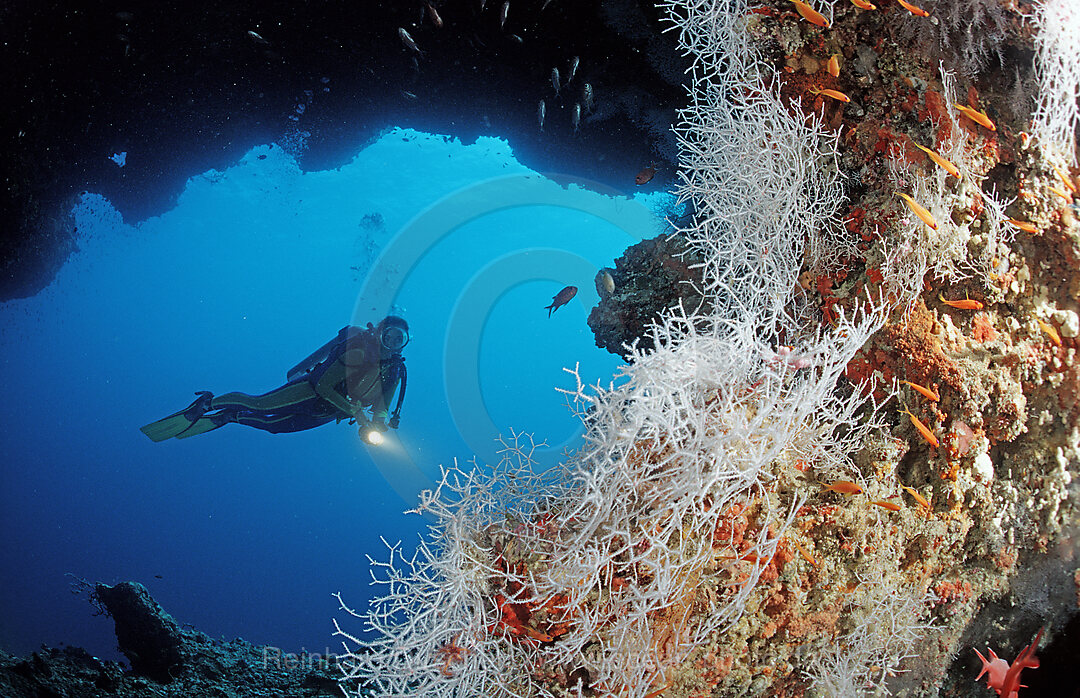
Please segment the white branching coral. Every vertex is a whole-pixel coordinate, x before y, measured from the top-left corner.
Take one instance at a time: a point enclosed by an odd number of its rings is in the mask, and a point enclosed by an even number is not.
[[[1035,66],[1040,89],[1033,118],[1033,134],[1042,142],[1051,145],[1073,165],[1077,164],[1076,145],[1077,133],[1080,126],[1080,17],[1080,6],[1073,0],[1044,0],[1038,3],[1034,19],[1037,28]]]
[[[438,489],[422,493],[420,505],[410,513],[425,514],[433,519],[428,536],[411,555],[404,555],[399,544],[389,545],[389,560],[378,561],[369,557],[374,584],[385,586],[385,592],[362,614],[348,607],[341,595],[337,595],[343,611],[363,620],[372,639],[363,640],[336,624],[336,633],[352,652],[342,664],[351,687],[360,680],[365,695],[416,696],[539,695],[530,682],[529,656],[492,629],[499,627],[501,610],[491,596],[493,581],[512,572],[498,567],[491,537],[492,530],[505,530],[509,522],[527,520],[537,512],[536,494],[557,495],[559,489],[533,473],[531,455],[537,446],[527,435],[515,435],[505,443],[503,459],[494,469],[444,467]]]
[[[920,621],[933,597],[912,588],[897,588],[878,579],[867,578],[860,583],[862,597],[851,617],[854,626],[811,664],[806,672],[818,693],[826,698],[845,698],[862,694],[869,688],[885,685],[889,677],[895,676],[904,660],[916,656],[919,641],[933,628],[930,624]]]
[[[994,191],[984,188],[988,164],[963,127],[954,105],[958,100],[954,75],[941,64],[940,71],[947,123],[933,125],[945,136],[936,153],[956,167],[959,179],[931,161],[920,167],[904,159],[894,159],[889,162],[892,181],[897,191],[907,193],[930,213],[937,226],[933,229],[909,210],[898,198],[895,205],[904,211],[892,233],[897,242],[891,244],[888,238],[883,239],[881,248],[882,292],[889,298],[909,307],[918,296],[923,279],[929,273],[933,278],[953,282],[974,276],[988,283],[992,282],[1009,252],[1008,244],[1016,230],[1007,224],[1006,209],[1012,201],[1002,201]],[[980,212],[977,218],[970,213],[973,209]]]
[[[519,434],[507,443],[504,460],[494,470],[448,468],[437,491],[425,493],[419,510],[436,518],[429,539],[409,558],[392,545],[390,563],[372,562],[387,591],[363,617],[377,639],[366,643],[338,628],[355,651],[346,668],[378,695],[550,695],[550,685],[573,686],[574,680],[604,694],[643,696],[666,684],[669,672],[711,634],[734,624],[803,500],[776,484],[799,461],[813,461],[823,471],[850,478],[855,471],[844,456],[872,427],[857,414],[864,400],[857,392],[835,393],[837,378],[875,324],[841,321],[837,328],[802,346],[800,369],[755,336],[752,328],[737,325],[724,337],[699,333],[690,317],[674,315],[654,329],[658,350],[636,358],[617,387],[589,389],[579,383],[570,393],[589,427],[585,444],[564,467],[540,476],[532,473],[526,438]],[[747,530],[734,531],[730,520],[751,509]]]
[[[685,53],[692,57],[689,106],[681,111],[676,131],[680,145],[679,200],[693,202],[698,215],[693,227],[680,231],[705,255],[705,290],[719,296],[721,313],[742,321],[755,316],[767,326],[784,320],[790,312],[791,293],[805,256],[811,271],[823,271],[855,250],[840,228],[837,211],[844,198],[836,162],[837,134],[827,132],[818,118],[805,118],[782,102],[770,69],[761,61],[745,27],[746,2],[678,1],[660,3],[668,10]]]
[[[847,362],[874,328],[873,322],[841,322],[838,328],[802,345],[801,370],[755,335],[755,328],[733,323],[723,335],[698,332],[691,317],[673,315],[654,329],[657,351],[637,355],[624,383],[617,388],[588,390],[579,384],[573,394],[590,426],[585,447],[577,455],[571,477],[580,484],[565,512],[567,534],[555,565],[555,579],[571,581],[570,607],[588,605],[589,591],[606,566],[614,566],[617,575],[634,579],[625,594],[610,593],[600,618],[606,633],[569,635],[555,647],[576,652],[598,641],[607,659],[596,676],[608,686],[626,686],[637,696],[665,682],[665,673],[710,634],[737,622],[765,564],[771,557],[803,499],[775,485],[800,460],[849,477],[853,470],[844,456],[869,427],[855,414],[864,401],[856,392],[838,396],[833,389]],[[736,511],[756,507],[752,534],[718,536]],[[729,560],[759,560],[736,582]],[[642,648],[640,638],[653,639]]]
[[[1005,60],[1002,53],[1013,19],[1008,3],[997,0],[922,0],[918,5],[930,13],[934,21],[901,23],[897,29],[902,36],[915,38],[919,47],[933,56],[941,56],[949,61],[950,66],[965,76],[977,75],[994,62],[1004,64]]]

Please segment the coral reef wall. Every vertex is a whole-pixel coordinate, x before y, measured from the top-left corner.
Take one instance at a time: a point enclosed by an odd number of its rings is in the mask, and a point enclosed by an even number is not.
[[[608,387],[573,384],[566,392],[588,429],[584,445],[556,470],[534,473],[529,434],[510,434],[498,465],[453,465],[415,510],[433,518],[430,536],[412,553],[392,545],[388,561],[373,564],[386,593],[359,616],[374,641],[340,625],[350,676],[369,681],[379,695],[629,696],[928,695],[975,676],[947,672],[958,651],[978,668],[972,645],[1014,656],[1045,625],[1048,639],[1076,612],[1080,454],[1075,359],[1080,228],[1075,219],[1077,90],[1080,79],[1080,12],[1066,0],[1037,4],[968,0],[972,23],[959,22],[947,3],[828,3],[667,0],[661,4],[691,64],[688,100],[676,130],[681,151],[678,195],[695,213],[678,230],[698,271],[703,305],[668,308],[628,356],[629,365]]]

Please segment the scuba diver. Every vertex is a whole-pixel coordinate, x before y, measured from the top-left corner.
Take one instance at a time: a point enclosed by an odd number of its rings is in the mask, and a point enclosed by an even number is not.
[[[365,441],[374,445],[380,443],[386,427],[397,429],[406,386],[406,370],[401,352],[409,340],[408,325],[402,317],[390,314],[375,327],[369,322],[366,328],[346,325],[337,335],[290,370],[283,386],[259,396],[234,391],[216,397],[208,391],[197,392],[198,398],[183,410],[140,428],[155,443],[171,438],[186,438],[214,430],[229,423],[238,423],[274,433],[295,432],[320,426],[334,420],[356,422]],[[394,411],[388,415],[388,407],[396,391],[398,395]]]

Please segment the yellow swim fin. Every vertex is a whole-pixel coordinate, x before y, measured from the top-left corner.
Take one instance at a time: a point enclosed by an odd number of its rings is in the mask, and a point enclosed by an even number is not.
[[[160,442],[177,436],[189,428],[210,408],[213,394],[206,391],[200,391],[196,400],[189,406],[178,412],[139,428],[153,442]]]

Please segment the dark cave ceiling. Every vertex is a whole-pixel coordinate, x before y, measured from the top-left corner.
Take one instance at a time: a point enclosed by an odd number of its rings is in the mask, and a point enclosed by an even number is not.
[[[10,120],[2,135],[8,164],[0,210],[5,228],[0,251],[0,300],[29,296],[46,286],[78,241],[68,213],[79,193],[92,190],[109,198],[129,223],[169,209],[189,177],[211,168],[224,169],[252,146],[299,132],[309,133],[301,163],[306,170],[333,168],[350,160],[359,148],[390,126],[405,126],[471,141],[480,134],[506,137],[520,160],[532,168],[626,191],[645,163],[668,163],[662,170],[671,173],[676,149],[669,129],[686,91],[680,86],[684,65],[654,6],[648,0],[431,0],[442,27],[422,0],[395,2],[301,2],[234,0],[213,3],[17,2],[0,8],[0,19]],[[571,119],[586,82],[593,86],[594,109],[584,111],[576,132]],[[580,58],[576,77],[555,96],[551,73],[556,67],[564,84],[574,56]],[[403,42],[398,29],[405,28],[422,53],[418,55]],[[547,104],[544,129],[540,132],[537,115],[540,98]],[[123,169],[108,158],[121,150],[128,153]],[[663,188],[666,178],[658,176],[649,186]]]

